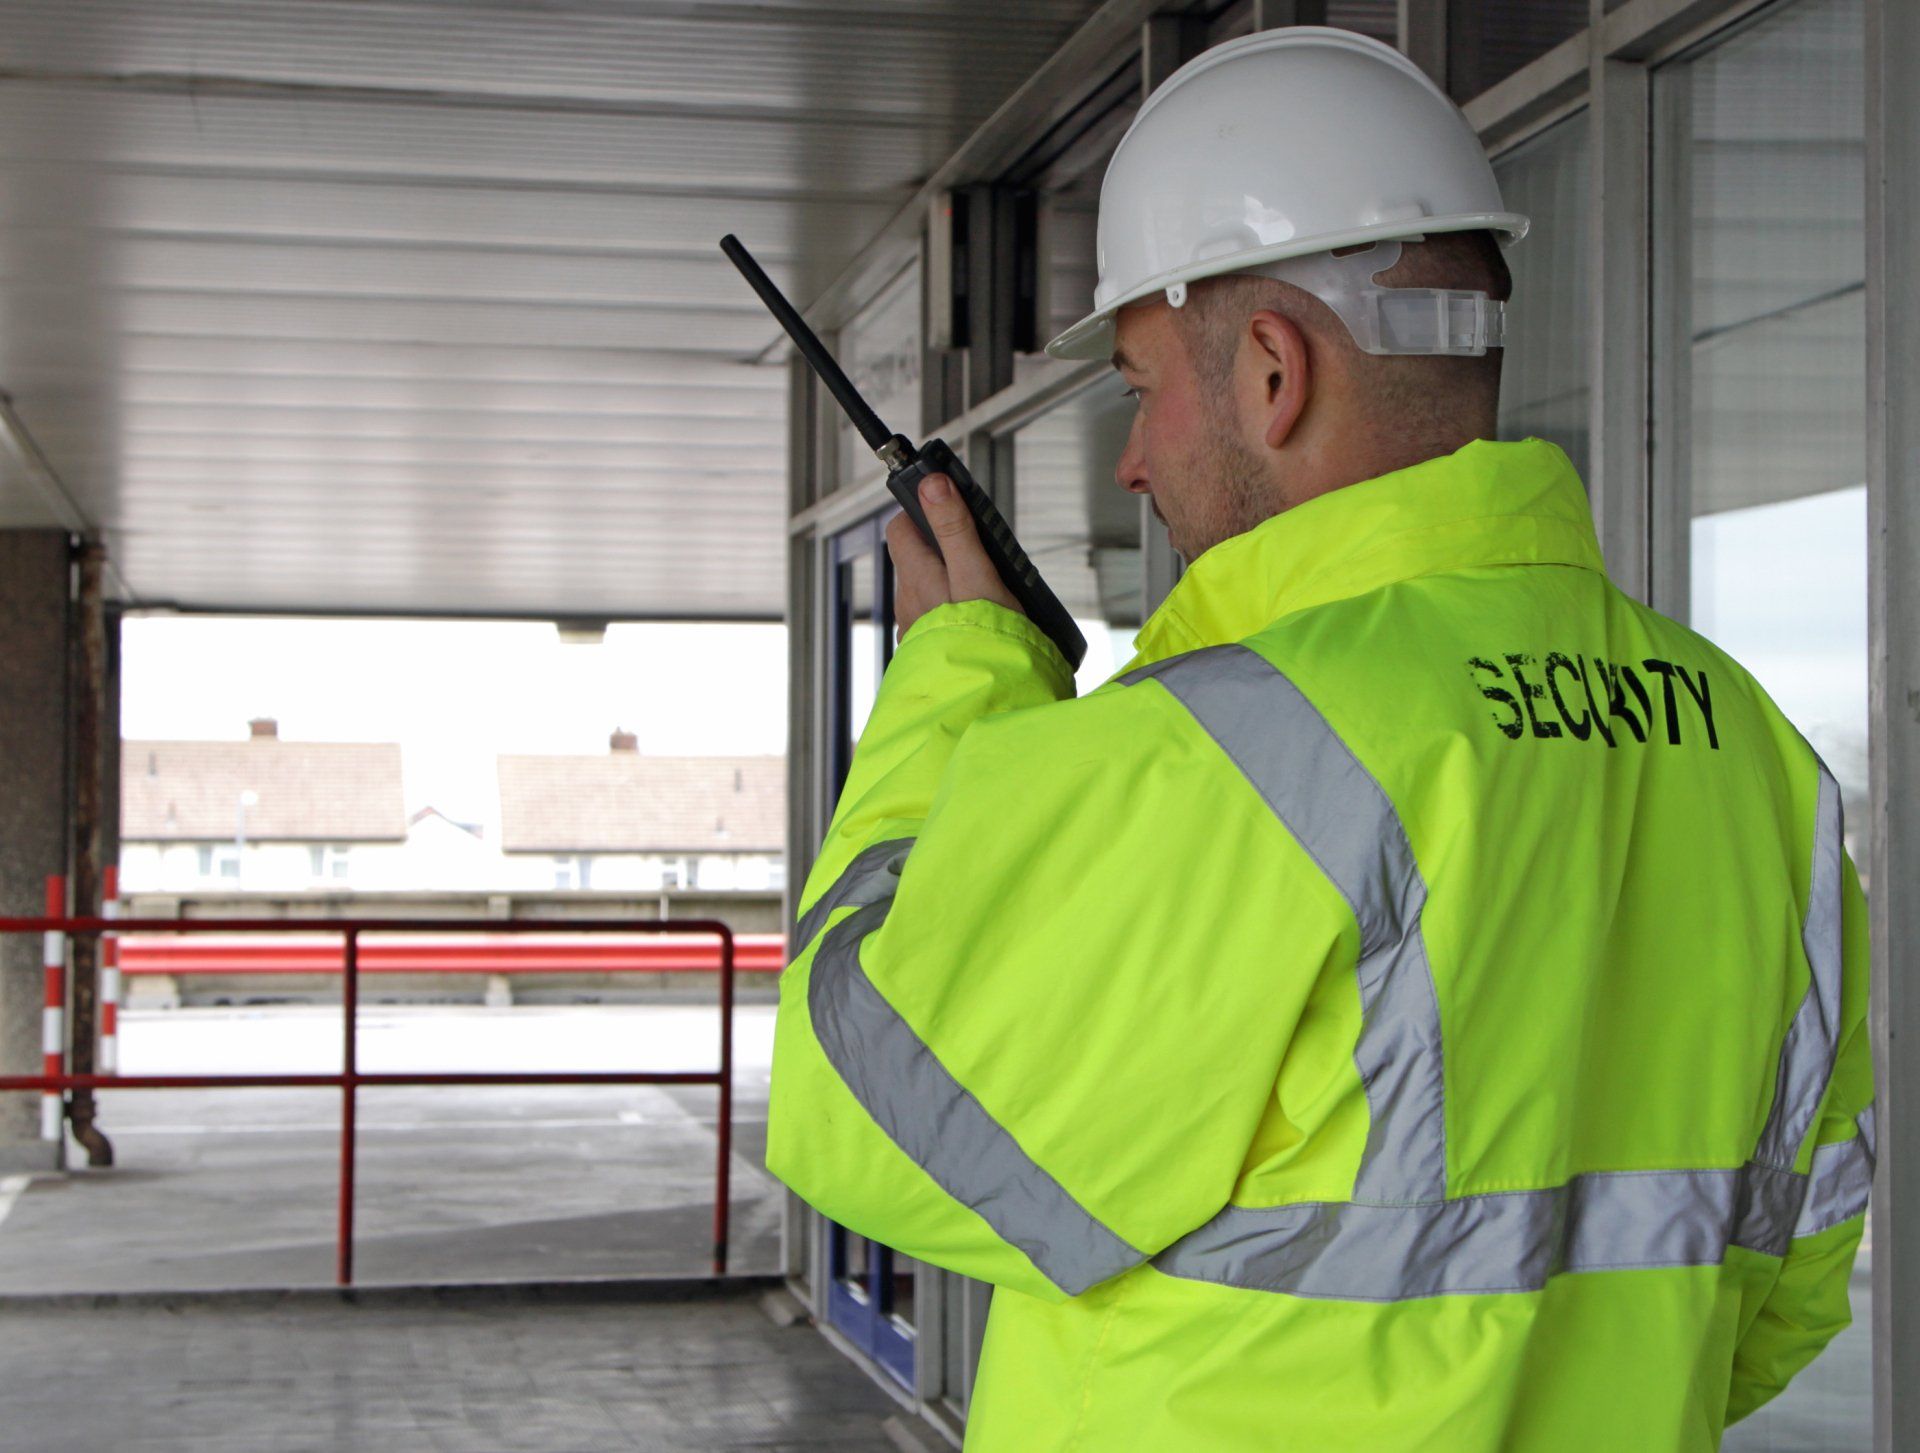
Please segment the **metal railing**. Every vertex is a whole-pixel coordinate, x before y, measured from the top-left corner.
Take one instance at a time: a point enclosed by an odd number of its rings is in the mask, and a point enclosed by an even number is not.
[[[712,1084],[719,1090],[712,1269],[717,1277],[727,1271],[732,1100],[732,1029],[735,981],[735,935],[718,920],[619,920],[313,919],[64,917],[54,914],[39,917],[0,917],[0,933],[45,935],[49,1010],[57,1008],[54,963],[64,964],[64,942],[67,935],[215,933],[276,934],[337,934],[342,937],[343,1065],[338,1074],[139,1075],[55,1073],[53,1053],[39,1075],[0,1075],[0,1091],[38,1091],[54,1097],[76,1090],[107,1090],[335,1088],[342,1093],[340,1171],[336,1283],[344,1288],[353,1284],[356,1104],[361,1087]],[[719,1066],[713,1070],[685,1071],[368,1073],[359,1070],[357,1046],[361,935],[386,934],[711,934],[719,941]]]

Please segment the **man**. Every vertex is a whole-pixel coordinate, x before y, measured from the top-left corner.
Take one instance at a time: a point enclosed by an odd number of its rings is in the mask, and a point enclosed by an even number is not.
[[[966,1442],[978,1450],[1701,1450],[1780,1389],[1848,1321],[1847,1287],[1873,1164],[1864,915],[1829,774],[1751,678],[1711,645],[1607,582],[1579,477],[1544,440],[1494,443],[1505,269],[1493,234],[1520,235],[1459,112],[1393,52],[1336,32],[1293,29],[1219,47],[1169,80],[1124,139],[1103,188],[1098,310],[1054,348],[1107,349],[1140,403],[1118,482],[1150,497],[1191,568],[1141,632],[1134,666],[1080,701],[1055,648],[1012,607],[952,492],[929,480],[923,498],[940,550],[893,525],[901,637],[806,892],[777,1025],[769,1167],[828,1216],[908,1254],[997,1284]],[[1270,174],[1308,115],[1351,150],[1309,187]],[[1239,197],[1250,215],[1285,216],[1281,240],[1216,226]]]

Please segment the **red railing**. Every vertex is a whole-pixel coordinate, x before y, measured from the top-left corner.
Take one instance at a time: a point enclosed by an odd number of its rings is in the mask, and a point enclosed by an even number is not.
[[[735,980],[735,938],[727,925],[716,920],[635,921],[615,920],[499,920],[379,919],[303,920],[235,918],[182,919],[49,917],[0,917],[0,934],[64,935],[218,933],[340,935],[343,994],[343,1067],[339,1074],[149,1075],[50,1073],[0,1076],[0,1091],[36,1091],[55,1096],[74,1090],[337,1088],[343,1095],[336,1283],[352,1285],[357,1093],[362,1086],[421,1086],[711,1084],[718,1088],[716,1181],[712,1265],[714,1275],[725,1275],[727,1260],[732,1092],[732,1027]],[[695,934],[717,938],[720,1022],[718,1069],[709,1071],[366,1073],[358,1069],[357,1022],[362,934],[474,933]]]
[[[362,975],[612,975],[716,972],[719,966],[718,945],[709,939],[680,935],[677,921],[644,942],[564,940],[565,921],[540,921],[541,934],[518,934],[508,941],[491,936],[497,920],[480,920],[458,941],[428,936],[405,942],[369,943],[361,948],[359,968]],[[338,975],[343,967],[342,945],[333,937],[296,942],[283,935],[272,940],[229,938],[216,942],[150,937],[123,938],[118,949],[119,968],[126,978]],[[785,964],[785,938],[778,934],[738,934],[735,939],[735,970],[738,975],[777,974]]]

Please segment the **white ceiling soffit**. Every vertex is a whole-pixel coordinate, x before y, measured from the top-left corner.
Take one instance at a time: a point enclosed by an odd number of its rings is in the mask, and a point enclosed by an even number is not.
[[[785,371],[743,362],[764,348],[772,325],[715,245],[736,230],[797,301],[817,296],[941,163],[1098,7],[1086,0],[342,0],[0,0],[0,387],[71,500],[104,537],[134,599],[203,609],[769,619],[783,612]],[[0,528],[57,525],[46,482],[0,451]]]

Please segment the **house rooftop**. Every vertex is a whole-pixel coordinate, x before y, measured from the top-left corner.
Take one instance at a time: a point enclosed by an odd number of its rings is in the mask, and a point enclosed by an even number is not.
[[[785,758],[777,756],[650,756],[635,750],[627,733],[615,733],[613,749],[604,755],[503,756],[498,759],[503,848],[508,852],[780,852],[785,842]]]
[[[399,744],[298,742],[281,740],[273,722],[261,718],[251,724],[252,736],[241,741],[178,741],[128,740],[122,744],[122,838],[127,841],[233,841],[239,832],[243,798],[245,836],[252,841],[354,842],[402,841],[407,834]]]

